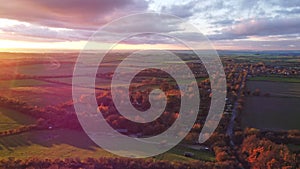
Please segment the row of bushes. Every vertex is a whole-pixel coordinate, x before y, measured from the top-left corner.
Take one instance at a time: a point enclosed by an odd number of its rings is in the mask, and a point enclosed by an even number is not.
[[[47,159],[41,160],[43,159],[37,159],[19,160],[12,158],[8,158],[10,159],[0,161],[0,168],[7,168],[22,169],[26,168],[39,169],[51,169],[55,168],[66,169],[70,168],[75,169],[83,168],[86,169],[209,169],[216,168],[220,169],[224,168],[225,169],[232,168],[232,164],[228,162],[213,163],[211,162],[198,162],[184,163],[164,161],[159,161],[140,159],[116,158],[100,158],[98,159],[90,158],[83,160],[78,158],[74,159],[70,158],[62,160],[60,159],[53,160]]]
[[[0,131],[0,136],[6,136],[10,135],[17,134],[31,130],[37,128],[37,125],[36,124],[32,124],[32,125],[21,126],[17,128],[13,129],[6,130],[2,131]]]

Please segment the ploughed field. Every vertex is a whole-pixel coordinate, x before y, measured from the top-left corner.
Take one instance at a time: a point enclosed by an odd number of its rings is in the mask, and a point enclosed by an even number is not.
[[[242,127],[253,127],[261,129],[287,130],[294,129],[300,129],[300,125],[299,121],[300,117],[300,83],[294,82],[298,80],[297,79],[290,83],[291,79],[286,82],[285,83],[285,79],[268,81],[269,79],[260,78],[256,78],[247,82],[247,88],[252,92],[257,89],[261,90],[260,91],[260,96],[255,96],[251,95],[246,97],[246,101],[242,116]]]

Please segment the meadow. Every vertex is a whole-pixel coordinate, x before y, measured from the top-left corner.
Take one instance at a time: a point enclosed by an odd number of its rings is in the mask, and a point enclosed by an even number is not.
[[[299,78],[295,77],[287,77],[271,76],[258,76],[256,77],[252,77],[248,79],[251,81],[264,81],[279,82],[295,83],[300,83],[300,78],[298,77]]]
[[[72,100],[72,78],[69,76],[73,74],[74,61],[74,57],[58,57],[54,56],[42,58],[34,55],[13,56],[14,58],[7,60],[3,57],[1,63],[10,76],[6,77],[4,72],[0,73],[0,95],[6,97],[23,101],[32,106],[44,108],[48,106],[56,106]],[[111,157],[116,157],[116,156],[102,149],[90,140],[88,136],[82,131],[67,129],[46,129],[41,130],[34,130],[0,137],[0,160],[12,157],[19,159],[37,158],[41,159],[74,158],[79,157],[82,159],[88,158]],[[193,161],[215,161],[215,155],[210,151],[201,151],[192,149],[185,146],[178,146],[165,153],[157,156],[152,159],[157,160],[180,161],[186,162]],[[11,110],[0,106],[0,131],[5,130],[13,129],[35,123],[38,120],[23,114],[15,110]],[[106,73],[110,72],[116,63],[115,59],[118,61],[121,60],[117,57],[111,61],[105,59],[104,66],[97,72]],[[108,87],[109,83],[107,79],[99,77],[96,86],[101,87]],[[190,152],[194,153],[194,157],[185,157],[184,152]],[[199,82],[204,78],[198,78]]]
[[[45,130],[31,131],[15,135],[12,135],[0,138],[0,159],[6,159],[12,157],[19,159],[37,158],[42,159],[53,159],[76,158],[86,159],[87,158],[114,157],[118,157],[104,150],[98,146],[92,141],[89,138],[84,132],[67,129],[56,129],[54,130]],[[196,150],[183,146],[177,146],[167,152],[154,157],[152,159],[159,160],[178,161],[185,162],[201,160],[202,161],[215,161],[214,154],[208,151],[203,150],[203,151]],[[185,152],[192,152],[195,156],[191,158],[183,156]]]
[[[22,126],[26,125],[33,124],[35,123],[35,119],[27,115],[25,115],[17,111],[9,109],[3,108],[0,107],[0,131],[10,130],[11,129],[15,129]]]

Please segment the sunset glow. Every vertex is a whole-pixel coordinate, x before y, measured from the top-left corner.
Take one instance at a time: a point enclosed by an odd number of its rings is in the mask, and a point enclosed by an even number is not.
[[[125,169],[206,169],[214,168],[229,169],[290,169],[299,168],[300,146],[300,11],[300,0],[212,0],[208,1],[194,0],[48,0],[0,0],[0,169],[42,168]]]
[[[157,0],[152,1],[143,1],[139,2],[133,1],[124,2],[120,3],[108,2],[103,5],[96,1],[92,1],[88,4],[74,3],[65,2],[61,4],[59,3],[51,3],[27,1],[17,3],[12,1],[3,4],[0,8],[0,51],[41,50],[82,50],[86,42],[93,33],[104,25],[120,17],[139,12],[159,12],[172,14],[187,20],[194,25],[211,40],[214,46],[218,49],[224,49],[237,50],[241,49],[260,50],[299,50],[299,14],[294,6],[287,3],[275,3],[271,6],[265,2],[238,2],[234,1],[210,3],[196,3],[193,1],[187,1],[184,3],[172,1],[167,1],[163,3]],[[118,49],[135,49],[139,48],[152,49],[175,49],[178,47],[171,44],[160,44],[158,41],[156,44],[145,42],[141,44],[134,44],[126,43],[118,45]],[[23,10],[11,10],[11,8],[18,9],[22,6]],[[72,6],[72,8],[65,8],[68,6]],[[205,10],[210,8],[215,10]],[[85,13],[80,16],[79,13]]]

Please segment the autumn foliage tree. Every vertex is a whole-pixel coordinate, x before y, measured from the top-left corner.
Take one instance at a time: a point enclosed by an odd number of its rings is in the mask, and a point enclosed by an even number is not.
[[[295,156],[290,153],[287,147],[288,146],[276,144],[271,141],[264,138],[262,139],[259,138],[255,135],[251,135],[244,139],[244,140],[240,148],[240,156],[244,161],[245,165],[247,165],[251,168],[255,169],[259,169],[264,168],[264,169],[285,168],[296,168],[296,161]]]

